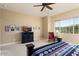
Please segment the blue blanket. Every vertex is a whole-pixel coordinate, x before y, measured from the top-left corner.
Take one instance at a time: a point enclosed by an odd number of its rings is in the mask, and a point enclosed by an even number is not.
[[[34,56],[79,56],[79,45],[70,45],[69,43],[63,42],[57,42],[59,43],[51,44],[50,44],[41,48],[34,50],[33,54],[31,55]]]

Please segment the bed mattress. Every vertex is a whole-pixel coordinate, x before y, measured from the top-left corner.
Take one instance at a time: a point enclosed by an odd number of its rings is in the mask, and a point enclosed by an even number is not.
[[[64,42],[59,42],[57,43],[48,45],[33,51],[32,57],[33,56],[79,56],[79,45],[74,45]]]

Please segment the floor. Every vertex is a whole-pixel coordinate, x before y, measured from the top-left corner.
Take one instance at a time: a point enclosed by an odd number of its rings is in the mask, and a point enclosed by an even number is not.
[[[12,44],[14,45],[9,45],[0,47],[0,55],[3,56],[26,56],[27,54],[27,49],[25,45],[27,44]],[[35,48],[45,45],[50,43],[50,42],[43,40],[39,40],[41,41],[38,40],[34,42],[32,42],[35,46]]]

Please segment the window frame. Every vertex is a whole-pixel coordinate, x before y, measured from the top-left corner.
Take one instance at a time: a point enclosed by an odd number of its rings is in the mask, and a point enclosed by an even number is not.
[[[75,17],[73,18],[68,18],[60,20],[56,20],[54,23],[54,31],[56,34],[56,28],[55,30],[56,26],[55,28],[55,22],[67,20],[71,19],[70,20],[72,19],[73,21],[73,26],[72,24],[73,28],[73,32],[71,33],[62,33],[60,28],[60,30],[59,30],[61,34],[79,34],[79,32],[77,33],[75,33],[75,30],[74,25],[75,27],[74,20],[77,18],[79,18],[79,17]],[[78,26],[78,28],[79,28],[79,27]],[[79,31],[79,30],[78,29],[78,31]]]

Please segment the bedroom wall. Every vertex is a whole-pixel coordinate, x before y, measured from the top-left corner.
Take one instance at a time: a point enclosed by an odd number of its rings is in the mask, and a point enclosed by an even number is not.
[[[2,38],[2,42],[3,44],[6,43],[19,42],[21,39],[21,34],[20,36],[21,31],[15,31],[11,32],[13,31],[7,32],[5,32],[4,28],[5,30],[5,25],[15,24],[15,25],[20,27],[23,26],[31,26],[35,28],[33,29],[34,35],[34,40],[39,40],[39,39],[42,35],[42,18],[40,17],[30,16],[23,14],[18,13],[11,11],[2,9],[4,10],[2,10],[3,14],[3,29],[2,34],[3,32]],[[40,29],[37,28],[40,27]]]
[[[2,20],[1,13],[1,8],[0,11],[0,45],[1,43],[1,18]]]
[[[43,29],[42,27],[43,31],[42,34],[43,32],[43,37],[44,39],[48,39],[48,32],[52,32],[53,30],[51,20],[52,19],[51,16],[46,16],[42,18],[43,20],[42,25],[43,23]]]
[[[41,19],[43,19],[42,22],[43,25],[42,28],[43,26],[42,30],[43,28],[42,35],[43,33],[43,38],[47,39],[48,31],[48,17],[46,16]]]
[[[52,20],[51,16],[48,16],[48,32],[52,32],[53,30],[51,20]]]
[[[58,21],[58,20],[62,20],[68,18],[79,17],[79,8],[78,8],[71,10],[64,13],[53,16],[52,17],[52,22]],[[63,38],[64,41],[71,42],[69,43],[79,44],[79,34],[73,34],[75,35],[71,34],[60,34],[62,35],[58,35]],[[54,23],[52,23],[52,24],[53,24]]]

